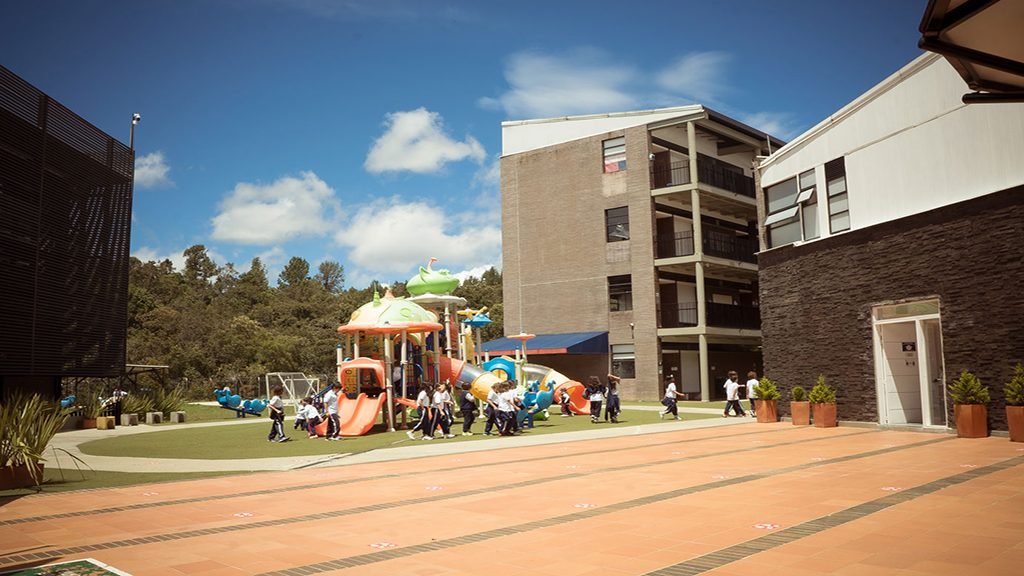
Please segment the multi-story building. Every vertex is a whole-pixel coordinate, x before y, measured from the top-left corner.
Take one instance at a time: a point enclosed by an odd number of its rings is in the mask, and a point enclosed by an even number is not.
[[[780,147],[783,143],[757,130],[700,105],[657,110],[504,122],[501,167],[503,242],[504,324],[507,335],[525,332],[547,335],[570,333],[607,334],[608,353],[577,356],[549,354],[531,358],[579,379],[612,371],[623,378],[622,392],[626,398],[658,399],[663,374],[675,374],[681,390],[701,399],[722,396],[720,384],[729,370],[760,370],[755,183],[752,174],[755,158]]]
[[[1024,222],[1024,103],[965,105],[961,99],[965,85],[952,66],[938,56],[927,53],[912,62],[764,160],[759,167],[764,249],[758,258],[765,370],[785,388],[813,385],[819,373],[837,388],[839,419],[940,428],[947,428],[951,415],[946,384],[963,370],[975,372],[993,393],[990,419],[994,427],[1006,429],[1001,394],[1016,362],[1024,361]]]

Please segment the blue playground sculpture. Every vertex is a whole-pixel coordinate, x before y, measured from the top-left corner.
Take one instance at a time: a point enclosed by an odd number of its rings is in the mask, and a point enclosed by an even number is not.
[[[214,391],[216,399],[221,408],[235,411],[237,417],[243,418],[249,415],[260,416],[262,411],[266,409],[267,402],[262,400],[256,399],[242,401],[240,396],[236,394],[231,394],[230,389],[218,389]]]

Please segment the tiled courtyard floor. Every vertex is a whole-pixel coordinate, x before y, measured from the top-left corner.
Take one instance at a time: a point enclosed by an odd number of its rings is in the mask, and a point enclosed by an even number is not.
[[[819,429],[779,423],[675,431],[286,472],[272,472],[157,485],[25,497],[0,505],[0,572],[72,559],[92,558],[133,575],[243,575],[266,574],[450,575],[463,574],[554,576],[663,574],[852,575],[1024,574],[1024,446],[1001,438],[966,440],[944,435],[850,427]]]

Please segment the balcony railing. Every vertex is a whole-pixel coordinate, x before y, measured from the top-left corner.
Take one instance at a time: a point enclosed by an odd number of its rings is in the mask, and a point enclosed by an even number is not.
[[[737,236],[731,233],[714,230],[709,230],[704,233],[703,244],[703,252],[708,255],[757,264],[756,252],[759,246],[756,239],[748,237]],[[694,254],[694,240],[692,231],[685,231],[672,234],[659,235],[656,239],[656,258],[668,258],[686,256]]]
[[[760,329],[760,316],[758,307],[706,302],[707,326],[747,329]],[[668,328],[693,327],[698,325],[697,304],[692,302],[670,306],[662,307],[660,317],[661,322],[660,328]]]
[[[698,154],[698,175],[700,182],[752,198],[755,198],[754,183],[753,179],[743,174],[737,167],[709,156]],[[651,183],[652,189],[656,189],[687,184],[691,182],[691,171],[688,159],[651,168]]]

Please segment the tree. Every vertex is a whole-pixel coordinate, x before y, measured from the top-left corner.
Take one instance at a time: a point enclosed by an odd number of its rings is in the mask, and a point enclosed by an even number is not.
[[[278,284],[281,287],[293,287],[302,285],[305,281],[309,279],[309,273],[310,269],[309,264],[306,260],[300,257],[292,257],[288,263],[279,275]]]
[[[217,266],[209,256],[204,245],[198,244],[187,248],[184,252],[185,259],[184,276],[187,280],[199,283],[208,283],[210,279],[217,275],[218,271]]]
[[[328,292],[332,294],[339,294],[344,284],[344,268],[339,262],[327,260],[321,263],[318,268],[318,273],[314,276],[314,280]]]

